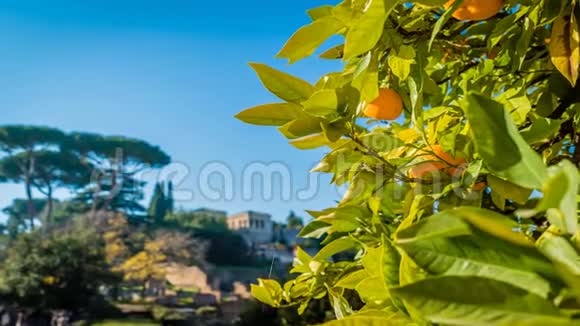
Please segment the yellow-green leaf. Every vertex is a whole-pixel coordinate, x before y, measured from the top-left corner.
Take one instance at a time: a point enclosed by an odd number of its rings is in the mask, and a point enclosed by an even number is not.
[[[344,27],[341,21],[332,16],[325,16],[314,21],[310,24],[304,26],[294,33],[277,55],[277,57],[289,59],[289,63],[292,63],[309,56],[313,54],[315,50],[327,40],[331,36]]]
[[[312,85],[303,80],[265,65],[257,63],[250,63],[250,66],[254,69],[264,86],[275,95],[284,100],[290,102],[299,103],[309,98],[312,94],[314,90]]]
[[[580,36],[575,15],[564,15],[557,18],[554,22],[552,28],[552,33],[549,48],[552,62],[561,74],[569,81],[571,85],[575,86],[578,78],[578,71],[580,63]]]
[[[247,109],[237,114],[235,117],[240,120],[247,123],[256,125],[277,126],[283,125],[297,118],[302,110],[301,106],[291,103],[275,103],[271,104],[266,104]]]

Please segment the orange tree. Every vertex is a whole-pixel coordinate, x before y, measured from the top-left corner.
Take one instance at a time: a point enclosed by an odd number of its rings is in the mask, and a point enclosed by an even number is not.
[[[332,325],[374,324],[379,325],[577,325],[580,311],[580,234],[578,226],[580,91],[577,81],[580,56],[578,14],[580,10],[576,0],[466,1],[425,0],[405,2],[394,0],[345,0],[337,5],[314,8],[308,12],[313,21],[296,32],[277,55],[293,63],[313,54],[327,39],[337,34],[345,42],[322,52],[321,57],[343,61],[344,71],[328,73],[312,84],[262,64],[251,64],[265,87],[283,101],[254,107],[237,114],[237,118],[251,124],[276,126],[294,147],[305,150],[327,146],[330,150],[313,171],[332,174],[332,183],[349,186],[338,206],[310,213],[314,219],[300,232],[303,237],[324,238],[323,248],[313,257],[298,249],[292,271],[296,277],[284,284],[262,278],[251,288],[255,298],[274,307],[296,306],[301,313],[311,300],[330,299],[337,320]],[[332,256],[343,251],[356,251],[353,261],[332,262]],[[357,294],[365,306],[352,308],[347,298]],[[404,110],[397,118],[400,100]]]

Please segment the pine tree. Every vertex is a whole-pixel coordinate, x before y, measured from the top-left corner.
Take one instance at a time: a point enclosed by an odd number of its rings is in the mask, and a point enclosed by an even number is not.
[[[166,200],[166,213],[173,213],[174,209],[173,187],[173,185],[171,181],[168,181],[167,187]]]
[[[163,190],[163,185],[160,183],[156,183],[153,194],[148,210],[148,214],[154,223],[158,224],[162,223],[164,219],[167,212],[167,202],[166,197]]]

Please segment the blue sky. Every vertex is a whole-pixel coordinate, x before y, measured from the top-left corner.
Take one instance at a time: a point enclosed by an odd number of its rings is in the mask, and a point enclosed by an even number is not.
[[[75,130],[124,135],[144,139],[163,148],[180,164],[187,166],[190,172],[179,188],[193,191],[194,199],[182,201],[178,205],[193,208],[201,206],[226,210],[231,213],[251,209],[269,212],[277,219],[283,219],[289,210],[320,209],[330,206],[338,199],[337,191],[328,185],[328,178],[321,178],[318,194],[309,200],[282,200],[278,195],[280,182],[275,182],[274,199],[265,201],[260,194],[244,201],[240,193],[242,169],[253,162],[279,162],[288,165],[294,189],[305,187],[308,176],[307,171],[323,156],[324,150],[304,152],[295,149],[273,128],[246,125],[234,119],[233,115],[244,108],[276,100],[264,90],[247,63],[253,61],[266,63],[313,82],[324,73],[341,69],[338,63],[321,60],[314,57],[290,66],[283,60],[273,58],[287,38],[300,26],[308,22],[306,9],[336,1],[305,0],[189,1],[106,0],[94,1],[33,1],[20,0],[0,2],[0,52],[2,56],[0,63],[0,124],[28,124],[54,126],[67,131]],[[234,178],[234,200],[209,200],[199,194],[199,170],[209,162],[221,162],[232,170]],[[12,198],[24,196],[21,185],[0,185],[0,207],[7,206]],[[218,184],[215,176],[212,180],[214,186]]]

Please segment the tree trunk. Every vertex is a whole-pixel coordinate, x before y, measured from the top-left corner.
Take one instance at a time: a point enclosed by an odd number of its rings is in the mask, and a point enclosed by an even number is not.
[[[104,207],[108,210],[112,203],[114,198],[117,194],[117,178],[116,167],[112,169],[111,176],[111,188],[107,197],[105,201],[105,203]],[[111,206],[111,211],[115,211],[112,208]]]
[[[102,180],[103,177],[101,171],[97,171],[98,175],[93,196],[93,201],[91,207],[91,213],[90,215],[93,220],[96,218],[96,214],[98,207],[99,194],[101,190],[101,186]]]
[[[25,172],[25,181],[26,193],[28,204],[28,211],[30,222],[31,231],[34,230],[34,221],[36,213],[33,201],[32,192],[32,176],[34,173],[35,161],[31,154],[29,154],[29,165]]]
[[[53,223],[52,222],[53,202],[53,193],[52,187],[49,182],[47,189],[47,210],[46,221],[47,225],[50,229]]]
[[[54,311],[52,314],[51,322],[51,326],[67,326],[71,325],[70,320],[70,314],[68,311],[62,310],[58,310],[60,311]]]
[[[25,326],[26,321],[24,313],[19,311],[17,314],[17,319],[15,325],[16,326]]]
[[[30,178],[29,176],[26,176],[25,180],[26,194],[27,198],[28,212],[31,230],[34,230],[34,221],[36,213],[33,201],[32,192],[32,187],[31,183]]]

